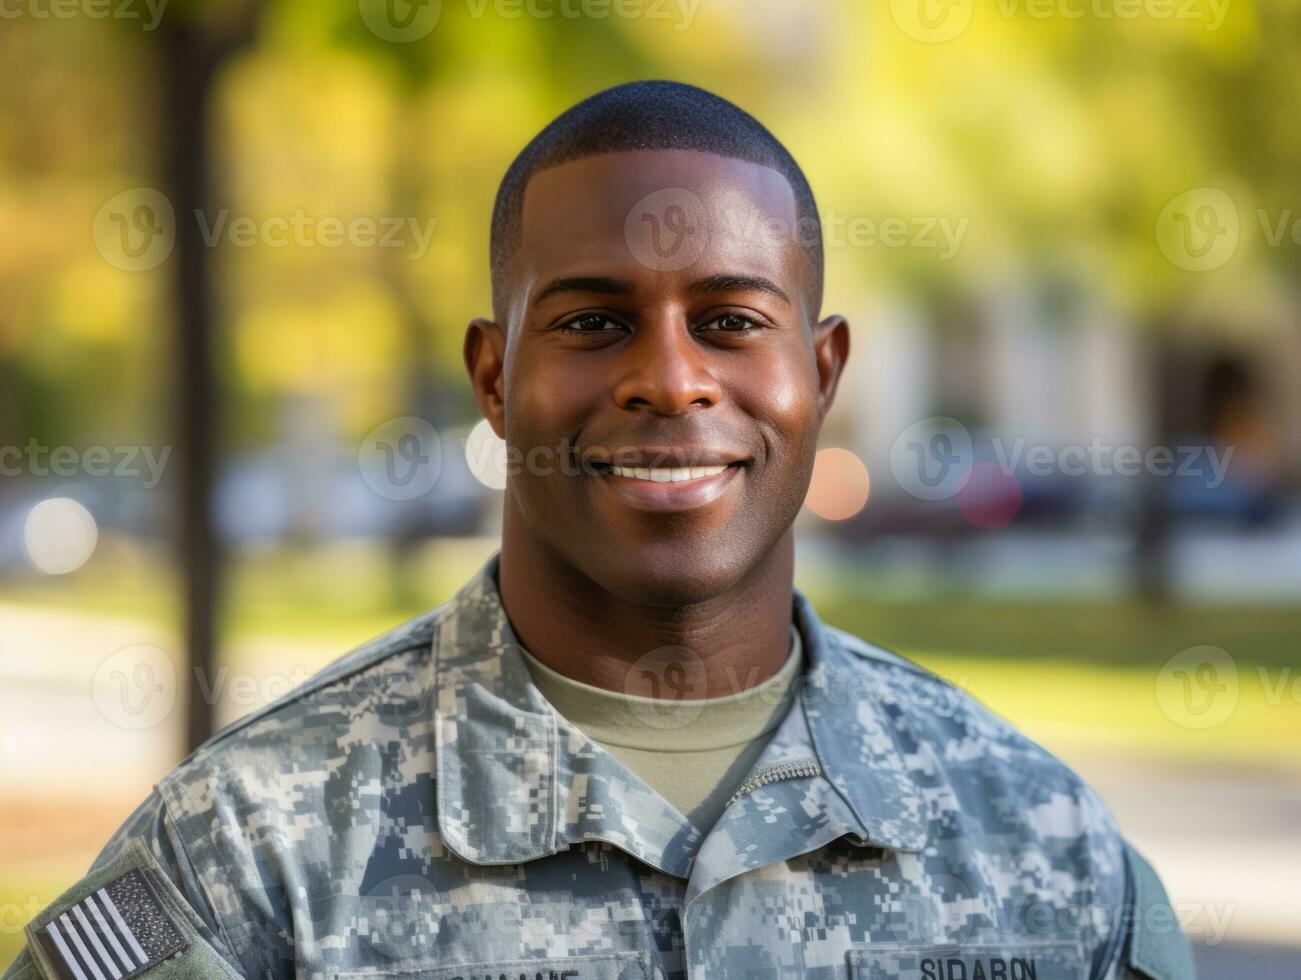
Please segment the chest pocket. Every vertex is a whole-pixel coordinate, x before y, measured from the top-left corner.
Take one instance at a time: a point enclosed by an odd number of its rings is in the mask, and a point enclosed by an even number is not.
[[[1087,967],[1079,943],[1030,941],[1021,943],[924,946],[908,945],[884,945],[853,949],[848,954],[850,980],[1087,980]]]
[[[483,962],[467,964],[416,964],[398,969],[375,971],[364,971],[335,974],[336,980],[652,980],[650,954],[645,952],[618,952],[612,953],[557,958]]]

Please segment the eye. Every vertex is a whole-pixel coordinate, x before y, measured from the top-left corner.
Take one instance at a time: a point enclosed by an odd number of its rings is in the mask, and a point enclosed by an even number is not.
[[[558,328],[564,332],[592,334],[610,332],[614,330],[626,330],[624,326],[603,313],[587,313],[572,318],[560,324]]]
[[[728,333],[742,333],[762,326],[757,321],[745,316],[734,313],[726,313],[718,316],[709,321],[702,326],[702,330],[716,330]]]

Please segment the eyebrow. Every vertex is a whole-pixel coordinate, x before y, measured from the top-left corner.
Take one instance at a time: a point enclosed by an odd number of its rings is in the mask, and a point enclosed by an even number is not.
[[[617,295],[626,295],[635,292],[634,284],[627,280],[598,276],[582,276],[578,277],[564,277],[553,280],[537,293],[532,302],[539,303],[554,295],[569,292],[578,292]],[[690,291],[699,294],[729,291],[757,290],[770,293],[789,305],[790,301],[787,293],[771,280],[761,276],[734,274],[721,274],[699,280],[691,284]]]
[[[535,295],[533,302],[538,303],[554,295],[567,292],[578,292],[608,294],[631,294],[635,288],[630,281],[606,277],[592,276],[590,277],[572,277],[558,278],[552,281]]]
[[[692,284],[691,291],[697,293],[710,293],[714,292],[755,290],[767,292],[779,298],[789,305],[790,301],[788,295],[777,284],[762,276],[731,274],[722,274],[700,280]]]

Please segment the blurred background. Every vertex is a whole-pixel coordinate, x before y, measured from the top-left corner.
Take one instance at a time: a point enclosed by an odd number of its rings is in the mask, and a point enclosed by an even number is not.
[[[78,876],[155,780],[212,730],[272,700],[354,645],[446,599],[497,546],[502,465],[463,381],[459,350],[467,319],[489,311],[488,223],[495,186],[515,153],[552,116],[591,92],[625,80],[664,76],[705,86],[750,110],[791,148],[817,193],[828,254],[827,309],[850,317],[855,347],[799,526],[799,583],[828,620],[935,668],[1025,729],[1092,781],[1164,878],[1205,978],[1301,976],[1301,229],[1301,9],[1287,0],[426,0],[0,0],[0,964],[17,954],[24,924]]]

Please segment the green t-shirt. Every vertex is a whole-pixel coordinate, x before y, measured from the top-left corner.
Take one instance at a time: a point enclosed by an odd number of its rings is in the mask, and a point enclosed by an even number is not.
[[[555,671],[524,650],[524,660],[537,687],[559,713],[645,781],[705,833],[723,812],[728,799],[748,774],[792,704],[804,658],[799,633],[792,624],[790,653],[779,671],[762,683],[722,697],[667,702],[592,686]]]

